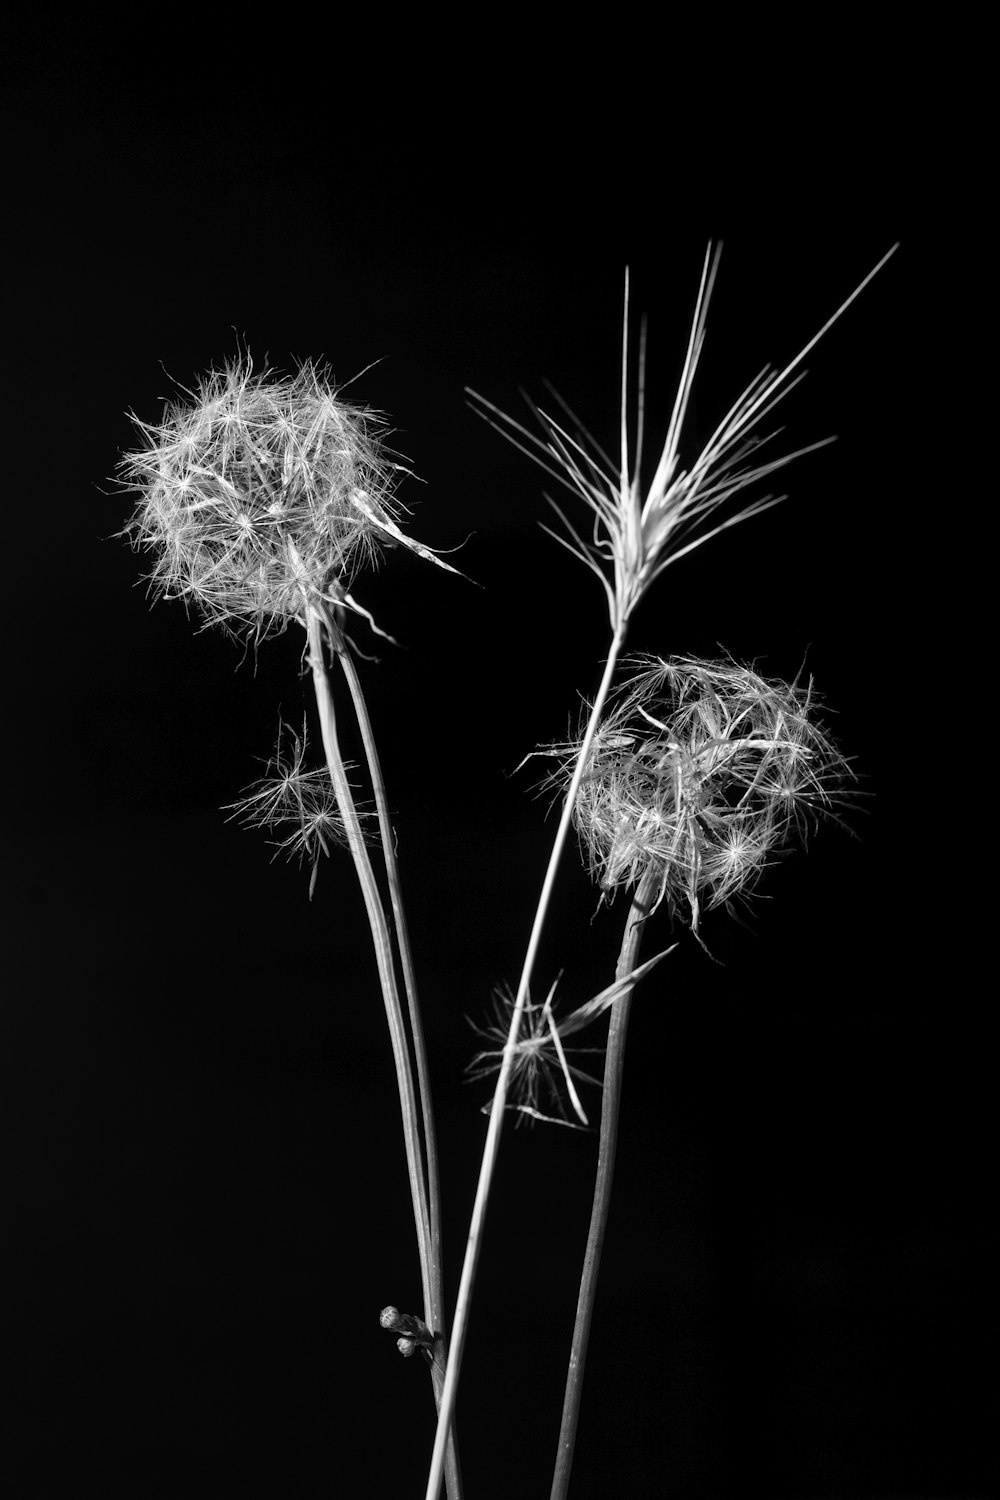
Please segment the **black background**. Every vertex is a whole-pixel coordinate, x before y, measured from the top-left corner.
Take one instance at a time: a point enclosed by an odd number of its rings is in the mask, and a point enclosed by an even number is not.
[[[390,1050],[359,898],[344,860],[325,864],[311,905],[305,875],[222,815],[308,700],[293,633],[246,661],[221,634],[197,633],[177,604],[147,610],[137,559],[116,540],[130,505],[108,480],[131,425],[245,340],[279,367],[323,357],[356,398],[386,411],[416,475],[404,490],[414,535],[452,555],[473,585],[394,552],[356,590],[399,644],[364,669],[393,803],[432,1056],[446,1197],[447,1273],[453,1300],[485,1129],[483,1088],[462,1079],[494,983],[516,980],[554,826],[517,763],[538,743],[562,735],[580,694],[594,691],[608,636],[598,586],[542,533],[541,476],[468,411],[465,384],[512,411],[548,377],[608,445],[616,441],[623,267],[649,320],[650,411],[666,418],[707,239],[726,244],[688,436],[693,448],[763,364],[787,362],[895,239],[903,248],[810,358],[808,379],[783,408],[789,447],[840,434],[784,477],[790,501],[671,568],[635,619],[634,649],[712,655],[720,648],[789,679],[806,659],[870,796],[853,841],[834,828],[766,879],[745,927],[717,913],[705,927],[714,963],[687,936],[635,1002],[616,1189],[578,1447],[573,1500],[984,1496],[998,1480],[987,1437],[995,1391],[987,1297],[989,1129],[986,1001],[961,913],[974,828],[957,789],[972,760],[953,657],[956,492],[946,458],[949,236],[965,240],[971,211],[915,62],[870,34],[861,48],[820,36],[712,36],[656,43],[623,11],[618,34],[544,36],[526,22],[400,27],[378,13],[227,18],[161,13],[152,21],[13,22],[7,78],[8,325],[7,484],[9,988],[3,1007],[4,1453],[12,1496],[421,1496],[433,1429],[429,1381],[376,1324],[384,1303],[420,1310]],[[505,1133],[458,1409],[469,1500],[547,1495],[595,1156],[595,1136],[543,1128]],[[580,1002],[608,981],[625,911],[594,913],[595,891],[567,859],[538,976]]]

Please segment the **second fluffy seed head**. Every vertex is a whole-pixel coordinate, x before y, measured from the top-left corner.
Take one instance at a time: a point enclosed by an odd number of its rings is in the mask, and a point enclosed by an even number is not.
[[[683,912],[696,932],[701,912],[748,891],[779,848],[805,833],[819,814],[832,811],[850,774],[846,762],[816,722],[812,691],[769,679],[733,662],[633,657],[633,673],[614,694],[599,727],[574,810],[574,821],[589,868],[605,892],[636,887],[651,862],[659,870],[661,899]],[[571,774],[579,743],[550,747],[565,765],[551,780],[559,784]]]

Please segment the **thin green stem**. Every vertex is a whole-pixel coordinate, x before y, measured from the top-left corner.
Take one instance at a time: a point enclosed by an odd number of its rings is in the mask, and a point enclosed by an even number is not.
[[[487,1205],[498,1154],[510,1075],[514,1060],[519,1031],[557,870],[566,842],[576,798],[625,637],[626,625],[621,622],[616,628],[555,837],[529,941],[493,1100],[459,1288],[448,1364],[425,1500],[438,1500],[443,1470],[446,1436],[454,1407],[474,1283],[480,1254]]]
[[[323,631],[337,628],[311,607],[306,614],[309,656],[326,757],[366,907],[386,1011],[397,1076],[411,1193],[420,1261],[424,1306],[431,1304],[430,1229],[419,1115],[413,1086],[412,1065],[394,966],[391,939],[378,885],[367,852],[339,744],[333,698],[324,658]]]
[[[612,1008],[606,1053],[598,1162],[592,1210],[567,1375],[557,1456],[549,1500],[566,1500],[568,1490],[580,1412],[585,1365],[603,1247],[610,1210],[617,1147],[624,1068],[624,1054],[633,993],[631,986],[616,1000]],[[618,959],[615,978],[623,979],[635,969],[643,930],[660,876],[652,864],[646,871],[633,898]]]

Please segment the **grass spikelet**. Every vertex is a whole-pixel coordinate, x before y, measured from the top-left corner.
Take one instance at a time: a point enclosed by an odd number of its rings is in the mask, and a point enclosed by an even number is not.
[[[760,433],[760,425],[802,378],[790,376],[896,250],[894,245],[797,356],[779,371],[766,366],[741,394],[687,469],[681,467],[681,446],[691,394],[706,335],[708,310],[722,249],[708,245],[682,372],[660,456],[651,480],[644,487],[641,473],[645,419],[645,325],[642,329],[636,380],[637,400],[634,420],[629,414],[629,279],[626,271],[621,373],[620,456],[611,458],[556,391],[552,393],[564,416],[559,419],[529,402],[542,432],[541,438],[472,390],[466,391],[476,411],[591,512],[580,527],[551,495],[545,496],[561,524],[559,532],[544,528],[599,579],[606,595],[612,629],[622,633],[641,598],[666,567],[722,531],[770,507],[785,497],[764,496],[733,514],[725,514],[730,502],[750,485],[830,442],[830,438],[766,460],[744,462],[778,433]]]

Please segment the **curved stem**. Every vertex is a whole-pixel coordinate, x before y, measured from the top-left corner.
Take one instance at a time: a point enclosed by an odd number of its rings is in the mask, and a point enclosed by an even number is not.
[[[487,1204],[499,1149],[509,1079],[515,1055],[519,1031],[558,865],[566,842],[576,798],[625,637],[626,625],[621,622],[616,628],[598,692],[595,699],[572,780],[564,804],[534,920],[493,1099],[459,1289],[448,1364],[425,1500],[438,1500],[442,1476],[446,1436],[453,1411],[468,1322],[473,1287],[479,1259]]]
[[[567,1377],[557,1455],[549,1500],[566,1500],[580,1412],[585,1365],[602,1252],[609,1215],[616,1157],[624,1068],[624,1055],[633,991],[629,987],[612,1006],[606,1054],[598,1162],[590,1226],[582,1274]],[[616,979],[622,979],[635,969],[643,929],[660,875],[652,864],[646,871],[632,901],[616,969]]]

